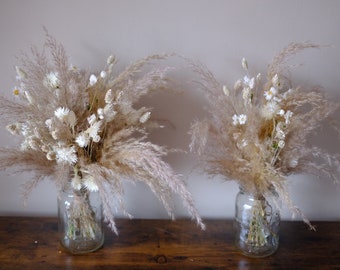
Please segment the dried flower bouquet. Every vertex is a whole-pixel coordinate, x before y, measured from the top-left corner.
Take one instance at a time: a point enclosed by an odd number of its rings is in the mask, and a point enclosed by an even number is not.
[[[330,153],[319,146],[310,146],[309,138],[311,134],[323,125],[328,123],[339,133],[338,127],[331,118],[339,108],[339,103],[329,100],[319,88],[294,87],[288,78],[289,67],[287,61],[299,51],[309,48],[318,48],[318,46],[310,43],[292,43],[281,51],[273,60],[268,68],[266,82],[262,82],[260,74],[253,76],[249,73],[247,60],[242,59],[242,66],[246,74],[242,79],[237,80],[233,87],[222,86],[208,69],[201,64],[191,62],[192,69],[200,75],[199,84],[207,98],[209,118],[196,121],[192,124],[190,132],[192,137],[190,150],[198,154],[204,172],[211,176],[222,175],[227,180],[235,180],[248,193],[253,194],[260,200],[273,193],[277,193],[280,200],[295,214],[299,214],[308,225],[313,228],[309,221],[292,201],[287,188],[287,177],[292,174],[313,174],[318,176],[331,178],[335,183],[339,184],[340,155],[336,153]]]
[[[85,191],[98,191],[102,200],[104,216],[110,228],[117,233],[114,218],[115,209],[120,208],[129,217],[123,203],[123,180],[141,181],[148,185],[163,204],[169,215],[173,218],[172,193],[177,193],[183,200],[185,207],[200,226],[205,228],[194,206],[192,198],[184,183],[161,158],[170,152],[166,148],[147,141],[147,129],[161,126],[150,118],[152,109],[144,107],[135,108],[135,103],[143,96],[153,91],[168,87],[168,67],[159,68],[154,66],[154,62],[164,59],[166,55],[152,55],[134,63],[119,74],[115,74],[116,57],[110,56],[103,71],[96,75],[76,68],[70,65],[64,47],[47,33],[45,47],[50,53],[33,48],[32,55],[23,55],[20,67],[16,68],[18,85],[14,90],[14,99],[3,96],[0,97],[1,118],[8,123],[7,128],[12,134],[20,136],[22,140],[18,148],[0,147],[0,169],[14,168],[16,172],[33,172],[34,178],[24,184],[24,193],[25,199],[34,187],[41,181],[52,176],[59,189],[71,178],[70,185],[80,194]],[[144,74],[144,69],[151,64],[153,68]],[[86,216],[86,209],[78,215]]]

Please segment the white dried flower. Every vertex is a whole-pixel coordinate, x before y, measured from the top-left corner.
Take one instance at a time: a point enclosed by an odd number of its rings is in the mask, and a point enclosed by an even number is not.
[[[232,117],[234,127],[235,126],[239,124],[240,125],[244,125],[246,123],[247,119],[247,115],[243,114],[238,115],[234,114]]]
[[[280,108],[276,102],[270,101],[271,102],[267,102],[263,107],[261,111],[262,116],[266,119],[272,119],[275,114],[280,110]]]
[[[92,74],[89,79],[89,85],[92,86],[95,84],[96,84],[97,80],[97,77],[93,74]]]
[[[286,143],[282,140],[281,139],[278,143],[278,147],[282,149],[283,147],[284,149],[285,144]]]
[[[95,135],[93,136],[92,137],[92,141],[98,143],[100,141],[101,137],[99,135]]]
[[[77,121],[77,119],[75,113],[72,111],[70,111],[66,119],[66,123],[71,127],[74,127],[76,125]]]
[[[255,79],[254,77],[252,78],[247,77],[249,76],[244,76],[243,81],[243,83],[251,89],[254,89],[255,83]]]
[[[288,110],[285,115],[285,123],[288,125],[290,123],[290,119],[293,115],[293,113],[292,112]]]
[[[28,124],[26,123],[22,123],[19,125],[17,126],[20,127],[21,131],[21,134],[25,137],[29,136],[30,134],[30,128]]]
[[[89,136],[89,137],[93,139],[93,141],[98,142],[99,142],[100,138],[98,135],[98,134],[100,130],[101,124],[102,126],[102,121],[97,121],[93,122],[90,126],[86,131],[86,132]]]
[[[239,119],[238,120],[240,125],[244,125],[246,123],[247,119],[247,115],[243,114],[242,114],[238,116]]]
[[[107,65],[110,65],[114,63],[115,61],[115,56],[114,55],[110,55],[107,60]]]
[[[59,120],[63,121],[66,117],[70,111],[68,108],[60,107],[59,107],[55,110],[54,114]]]
[[[47,74],[44,81],[44,85],[47,87],[52,88],[54,89],[59,87],[60,82],[58,77],[58,73],[56,72],[51,72]]]
[[[149,119],[151,115],[151,112],[147,112],[145,113],[140,117],[139,122],[142,123],[146,123]]]
[[[15,69],[16,69],[17,77],[18,80],[22,79],[27,78],[27,75],[20,67],[16,66]]]
[[[97,110],[98,118],[100,119],[104,119],[104,109],[102,108],[98,108]]]
[[[110,104],[113,100],[112,90],[110,89],[108,90],[107,91],[105,95],[105,98],[104,99],[106,104]]]
[[[89,175],[86,175],[83,179],[83,184],[87,190],[91,191],[92,192],[97,192],[99,189],[93,177]]]
[[[233,122],[232,123],[235,127],[238,123],[238,117],[235,113],[232,117]]]
[[[79,147],[87,147],[90,141],[90,139],[89,135],[85,132],[81,132],[76,138],[75,142],[77,143]]]
[[[242,66],[245,71],[249,70],[248,69],[248,65],[247,61],[243,56],[242,61]]]
[[[57,130],[52,130],[50,133],[52,137],[54,140],[58,140],[59,138]]]
[[[65,203],[64,203],[67,210],[71,209],[70,208],[71,203],[69,201],[65,201]]]
[[[285,111],[282,109],[280,109],[278,113],[278,115],[283,116],[285,115]]]
[[[56,161],[61,163],[65,162],[71,164],[69,165],[74,165],[77,161],[78,160],[75,147],[73,146],[69,147],[58,147],[55,149],[56,155]]]
[[[108,104],[103,108],[98,108],[97,112],[98,116],[98,118],[102,120],[104,119],[106,123],[112,121],[117,113],[117,112],[113,110],[113,106],[112,104]]]
[[[277,129],[275,137],[282,140],[285,139],[285,135],[286,136],[284,131],[280,129]]]
[[[106,71],[101,71],[100,76],[102,78],[106,78],[107,76],[107,75]]]
[[[91,125],[93,125],[95,123],[96,119],[96,118],[95,114],[93,114],[87,118],[88,123]]]
[[[50,131],[52,128],[52,123],[53,123],[52,119],[48,119],[45,121],[45,125],[49,128]]]
[[[264,96],[267,101],[269,101],[273,99],[276,95],[277,93],[277,89],[275,87],[271,87],[269,90],[264,92]]]
[[[229,96],[230,92],[227,86],[225,85],[223,85],[223,91],[224,95]]]
[[[64,123],[65,123],[71,127],[73,127],[75,126],[77,121],[75,113],[67,108],[61,107],[60,107],[56,109],[54,113],[57,118]]]

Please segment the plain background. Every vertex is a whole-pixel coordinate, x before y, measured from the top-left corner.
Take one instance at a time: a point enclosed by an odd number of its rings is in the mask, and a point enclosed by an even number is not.
[[[47,28],[50,34],[65,46],[72,63],[80,67],[99,72],[109,54],[115,54],[119,60],[118,69],[138,59],[154,53],[177,53],[205,63],[222,83],[231,85],[244,74],[239,63],[242,57],[246,57],[255,75],[259,72],[265,74],[266,67],[276,53],[289,43],[309,41],[323,45],[332,45],[319,50],[308,50],[297,57],[295,62],[303,64],[291,73],[295,84],[322,85],[330,97],[340,100],[340,1],[334,0],[256,0],[227,1],[217,0],[172,0],[166,1],[143,0],[0,0],[0,93],[11,92],[15,83],[15,73],[16,57],[23,51],[28,51],[31,45],[43,46],[44,38],[43,26]],[[154,107],[153,115],[168,119],[174,126],[155,132],[151,138],[154,142],[187,150],[190,139],[188,133],[190,125],[194,119],[206,115],[203,109],[204,99],[188,82],[189,78],[177,74],[179,82],[189,86],[181,95],[157,95],[145,101],[149,105]],[[166,158],[172,167],[185,178],[200,213],[204,218],[232,218],[234,214],[234,202],[238,187],[234,182],[226,182],[222,177],[211,179],[193,170],[196,161],[192,155],[175,154]],[[300,175],[289,178],[292,199],[311,220],[340,220],[340,191],[329,180]],[[33,191],[26,207],[21,204],[21,185],[30,175],[14,175],[0,171],[0,215],[56,215],[57,208],[56,199],[57,191],[51,181],[46,181]],[[166,212],[148,189],[142,184],[126,184],[125,203],[128,211],[137,218],[167,218]],[[339,153],[338,139],[331,133],[319,131],[316,141]],[[15,144],[4,128],[2,122],[0,134],[2,146]],[[187,215],[180,202],[175,199],[177,218]],[[291,215],[284,208],[283,219],[291,219]]]

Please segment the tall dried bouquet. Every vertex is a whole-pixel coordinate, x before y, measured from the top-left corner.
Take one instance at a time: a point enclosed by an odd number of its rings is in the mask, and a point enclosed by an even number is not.
[[[308,43],[292,43],[281,51],[273,60],[268,68],[266,81],[262,83],[260,73],[253,77],[249,72],[247,60],[242,59],[242,66],[246,74],[242,79],[237,80],[233,87],[222,86],[208,69],[199,63],[191,63],[192,67],[200,76],[200,86],[207,97],[209,118],[194,122],[190,131],[192,138],[190,146],[191,151],[198,153],[205,172],[211,176],[222,175],[227,180],[235,180],[248,193],[264,198],[275,192],[283,202],[292,212],[301,215],[305,222],[313,228],[309,221],[293,203],[288,191],[287,182],[287,177],[292,174],[312,174],[322,177],[329,177],[339,184],[340,155],[328,152],[319,146],[310,146],[309,136],[327,122],[339,132],[337,126],[331,121],[331,117],[339,107],[339,103],[329,101],[318,87],[306,88],[293,86],[287,76],[289,68],[287,61],[299,51],[309,48],[315,48],[319,46]]]
[[[0,147],[0,169],[11,167],[17,172],[32,172],[34,177],[24,184],[24,196],[27,197],[33,188],[43,180],[52,176],[59,189],[71,178],[70,184],[74,190],[89,191],[98,191],[102,200],[104,216],[110,228],[117,233],[114,218],[115,209],[119,208],[130,217],[123,205],[123,180],[140,181],[148,185],[163,204],[169,215],[173,217],[172,193],[176,193],[183,199],[184,205],[192,216],[203,229],[204,225],[194,206],[192,198],[181,179],[162,158],[171,150],[148,141],[148,128],[161,126],[150,119],[151,109],[144,107],[135,108],[137,100],[153,91],[167,88],[169,67],[155,67],[154,62],[164,59],[166,55],[154,55],[144,58],[129,66],[121,73],[115,74],[116,59],[113,55],[108,58],[105,68],[98,74],[92,74],[70,65],[64,47],[47,33],[44,52],[32,47],[32,55],[23,54],[20,67],[16,68],[18,85],[14,90],[14,98],[0,97],[1,118],[8,123],[7,130],[23,139],[17,148]],[[153,65],[150,71],[143,73],[148,65]],[[46,54],[45,49],[51,52]]]

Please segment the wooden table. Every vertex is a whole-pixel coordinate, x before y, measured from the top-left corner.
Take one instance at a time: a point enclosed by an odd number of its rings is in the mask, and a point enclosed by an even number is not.
[[[262,259],[248,258],[239,253],[233,244],[233,226],[231,220],[205,220],[207,227],[206,231],[200,231],[196,224],[188,220],[171,221],[167,220],[136,220],[118,219],[117,223],[120,234],[116,236],[107,229],[105,233],[105,240],[103,248],[95,252],[84,255],[71,255],[62,250],[58,241],[57,224],[57,218],[11,217],[0,217],[0,269],[32,269],[36,270],[43,269],[51,270],[56,269],[169,269],[203,269],[207,270],[222,269],[340,269],[340,222],[313,222],[317,227],[317,232],[310,231],[303,222],[281,222],[280,245],[278,251],[272,256]]]

